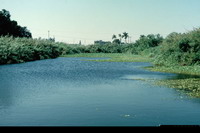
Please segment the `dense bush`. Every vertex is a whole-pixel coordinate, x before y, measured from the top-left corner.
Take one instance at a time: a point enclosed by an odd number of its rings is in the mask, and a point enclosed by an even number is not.
[[[158,34],[156,35],[150,34],[146,36],[145,35],[141,35],[139,39],[134,43],[126,45],[123,49],[123,52],[126,52],[134,54],[141,54],[141,52],[146,51],[149,49],[151,49],[151,50],[156,47],[160,45],[163,41],[164,40],[163,37]]]
[[[99,44],[95,44],[97,45],[92,45],[86,46],[87,52],[90,53],[122,53],[122,46],[119,44],[105,44],[103,45]]]
[[[30,61],[46,59],[55,58],[60,56],[61,55],[71,54],[88,53],[121,53],[122,51],[122,46],[115,44],[110,44],[100,45],[100,44],[84,46],[82,45],[71,45],[63,43],[57,43],[50,40],[35,39],[27,38],[18,38],[10,37],[6,36],[8,37],[0,37],[0,64],[7,64],[20,63]]]
[[[189,65],[200,64],[200,29],[194,29],[194,30],[187,33],[179,34],[181,33],[172,33],[167,36],[163,42],[160,49],[159,53],[157,53],[157,56],[155,60],[155,63],[161,65],[174,65],[172,64],[179,65]]]
[[[23,63],[21,62],[24,62],[38,60],[44,59],[55,58],[61,55],[64,50],[64,47],[59,45],[59,43],[56,43],[46,40],[31,39],[23,38],[4,37],[1,37],[0,40],[0,64]]]
[[[139,41],[138,39],[134,45],[136,45],[136,46],[141,48],[143,50],[151,47],[155,47],[159,45],[163,40],[163,37],[159,35],[161,34],[153,35],[155,34],[150,34],[146,36],[145,35],[141,35],[139,39]]]

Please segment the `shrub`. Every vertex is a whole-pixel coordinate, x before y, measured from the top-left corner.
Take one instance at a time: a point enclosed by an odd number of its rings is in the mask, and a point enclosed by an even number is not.
[[[63,53],[63,47],[58,44],[60,43],[56,43],[46,40],[42,40],[34,39],[22,38],[4,37],[0,37],[0,64],[4,64],[19,63],[30,61],[45,59],[55,58],[59,56]]]
[[[200,47],[200,29],[194,29],[194,30],[187,33],[182,34],[173,32],[166,37],[161,46],[161,49],[156,58],[155,61],[156,64],[165,65],[169,64],[188,65],[200,64],[200,53],[199,55]]]

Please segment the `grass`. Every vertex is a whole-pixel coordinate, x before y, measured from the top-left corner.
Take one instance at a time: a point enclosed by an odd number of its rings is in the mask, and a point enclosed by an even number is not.
[[[149,62],[152,60],[149,57],[145,56],[137,55],[122,53],[80,53],[82,54],[67,55],[61,56],[64,57],[87,57],[102,58],[108,58],[110,59],[96,60],[90,60],[88,61],[104,62]]]
[[[195,75],[200,75],[200,66],[196,65],[197,66],[157,66],[147,67],[145,68],[151,71],[156,71],[170,73],[182,74]]]

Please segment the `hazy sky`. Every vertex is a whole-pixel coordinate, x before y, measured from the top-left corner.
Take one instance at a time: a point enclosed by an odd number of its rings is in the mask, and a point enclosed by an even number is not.
[[[110,41],[113,34],[118,34],[127,31],[132,38],[132,41],[138,38],[142,34],[146,35],[151,33],[155,34],[159,33],[164,36],[172,32],[186,32],[187,30],[191,30],[195,27],[200,27],[200,0],[0,0],[0,10],[3,9],[10,11],[11,19],[18,21],[18,24],[22,26],[26,26],[31,32],[34,38],[40,37],[44,38],[48,38],[48,29],[51,37],[55,36],[56,41],[62,41],[70,43],[78,43],[80,39],[84,43],[93,43],[94,40],[101,40]]]

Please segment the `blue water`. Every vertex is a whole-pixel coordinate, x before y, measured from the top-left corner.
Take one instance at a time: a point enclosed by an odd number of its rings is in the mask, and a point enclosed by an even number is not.
[[[173,89],[160,86],[155,86],[152,81],[162,79],[174,78],[178,75],[156,72],[151,72],[141,68],[143,67],[152,65],[148,63],[98,62],[82,61],[82,59],[91,59],[89,58],[58,58],[56,59],[44,60],[21,64],[7,65],[0,66],[0,126],[148,126],[171,125],[200,125],[200,99],[190,98]],[[142,79],[148,80],[146,81],[140,79]]]

